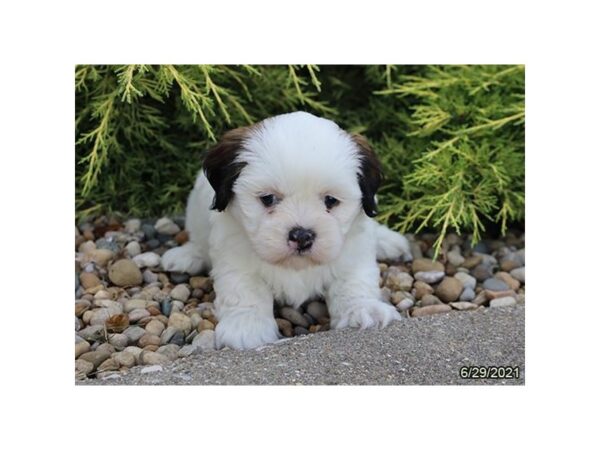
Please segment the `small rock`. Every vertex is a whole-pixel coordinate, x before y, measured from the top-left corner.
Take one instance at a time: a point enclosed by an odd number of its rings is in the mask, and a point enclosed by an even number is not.
[[[130,234],[134,234],[141,230],[141,220],[136,218],[134,218],[126,221],[124,224],[125,231]]]
[[[511,290],[495,291],[487,290],[487,289],[483,291],[486,297],[490,300],[503,297],[515,297],[516,293],[515,292]]]
[[[171,281],[175,284],[179,284],[186,283],[188,282],[190,278],[189,274],[188,274],[184,272],[170,272],[170,277]]]
[[[147,307],[148,305],[148,301],[140,298],[136,298],[136,299],[127,300],[125,304],[124,305],[123,309],[125,313],[128,313],[136,309],[143,309]]]
[[[429,315],[448,312],[452,310],[451,306],[444,304],[440,304],[438,305],[434,305],[426,306],[414,309],[411,313],[411,317],[420,317]]]
[[[210,321],[206,319],[202,319],[198,325],[197,328],[198,332],[200,332],[204,330],[213,330],[215,329],[215,325]]]
[[[80,360],[75,361],[75,366],[76,376],[81,375],[78,379],[84,378],[94,370],[94,365],[90,362],[82,359],[78,359]]]
[[[148,333],[152,335],[161,336],[161,335],[165,328],[165,326],[161,321],[154,319],[149,322],[145,327],[146,334],[147,333]]]
[[[178,225],[176,225],[170,218],[164,217],[155,222],[154,228],[158,233],[167,235],[171,236],[176,234],[181,231]]]
[[[183,302],[187,301],[190,296],[190,291],[187,286],[183,284],[179,284],[172,289],[170,293],[170,297],[174,300],[178,300]]]
[[[508,285],[509,288],[515,291],[517,291],[520,287],[520,282],[514,278],[508,273],[504,272],[499,272],[495,274],[495,277]]]
[[[170,361],[168,357],[159,353],[143,350],[140,356],[141,363],[144,365],[167,365]]]
[[[198,352],[198,348],[195,346],[190,344],[182,347],[181,348],[178,352],[178,357],[187,357]]]
[[[193,341],[192,344],[202,351],[208,351],[215,350],[216,348],[215,335],[215,331],[211,330],[204,330],[199,333]]]
[[[122,350],[128,345],[129,341],[128,337],[126,335],[119,333],[115,333],[117,334],[111,334],[109,337],[109,342],[115,349],[120,351]]]
[[[139,308],[128,313],[128,316],[130,323],[135,323],[141,320],[142,319],[150,316],[150,312],[148,310]]]
[[[156,335],[145,333],[139,340],[137,344],[139,347],[143,348],[147,346],[148,345],[156,345],[156,346],[160,345],[161,341],[160,337]]]
[[[171,315],[172,309],[172,301],[169,296],[168,298],[167,296],[160,304],[162,314],[168,317]]]
[[[160,337],[161,337],[161,345],[163,345],[168,344],[173,337],[177,331],[181,331],[176,328],[172,326],[168,326],[162,333]]]
[[[146,246],[148,250],[154,250],[161,246],[160,242],[156,239],[151,239],[146,242]]]
[[[114,333],[120,333],[124,331],[129,326],[130,322],[128,315],[124,314],[117,314],[109,317],[105,322],[107,330]]]
[[[153,225],[149,224],[142,224],[141,229],[144,234],[146,242],[147,241],[154,239],[156,235],[156,231]]]
[[[482,287],[487,290],[492,291],[505,291],[510,289],[508,285],[504,282],[499,279],[493,278],[489,278],[484,281]]]
[[[126,259],[122,259],[111,265],[108,272],[108,276],[112,283],[118,286],[133,286],[141,284],[143,280],[141,271],[133,261]]]
[[[465,287],[459,298],[460,302],[470,302],[474,299],[476,295],[474,290],[470,287]]]
[[[176,234],[174,238],[177,243],[177,244],[182,245],[186,243],[189,239],[188,232],[184,230]]]
[[[419,280],[414,283],[414,291],[415,297],[418,301],[419,300],[425,295],[429,294],[433,294],[434,290],[433,287],[426,283],[422,281]]]
[[[133,258],[141,254],[141,247],[138,241],[131,241],[125,248],[128,255]]]
[[[448,262],[454,266],[458,267],[462,265],[465,261],[465,259],[460,252],[460,251],[459,247],[455,247],[452,251],[448,252],[447,255]]]
[[[159,255],[153,252],[146,252],[138,255],[133,258],[133,262],[140,268],[151,267],[156,267],[160,264],[161,258]]]
[[[210,277],[194,276],[189,279],[189,283],[193,289],[201,289],[205,292],[208,292],[212,290],[212,281]]]
[[[409,273],[403,272],[396,266],[391,266],[388,270],[386,279],[384,284],[388,287],[393,291],[399,290],[406,291],[410,291],[411,288],[414,281],[413,277]]]
[[[444,272],[444,266],[441,262],[432,260],[427,258],[418,258],[413,260],[412,266],[412,270],[415,275],[418,272]]]
[[[146,269],[143,273],[143,279],[144,283],[149,284],[150,284],[154,283],[158,281],[158,277],[155,273],[150,270]]]
[[[184,345],[186,340],[186,336],[184,332],[181,330],[176,330],[175,332],[169,341],[168,344],[174,344],[180,346]]]
[[[115,371],[119,369],[119,363],[112,358],[107,358],[103,363],[98,366],[98,372]]]
[[[80,336],[86,340],[92,342],[102,340],[104,339],[104,325],[92,325],[94,326],[89,326],[77,332]]]
[[[292,337],[293,335],[293,328],[291,322],[285,319],[280,318],[276,318],[275,320],[282,335],[286,337]]]
[[[517,268],[510,271],[510,275],[517,280],[522,283],[525,283],[525,267],[519,267],[521,268]]]
[[[512,270],[522,266],[520,262],[515,259],[511,259],[505,258],[506,259],[502,259],[500,263],[500,267],[502,271],[508,272],[512,271]]]
[[[127,352],[121,351],[111,355],[111,358],[121,366],[128,368],[134,367],[135,363],[135,356],[131,352]]]
[[[177,359],[178,353],[180,346],[173,344],[169,344],[159,347],[156,351],[156,352],[165,356],[171,361],[173,361]]]
[[[511,306],[516,304],[516,299],[513,297],[499,297],[501,298],[497,298],[490,301],[490,307],[496,307]]]
[[[462,265],[462,267],[464,267],[470,270],[473,269],[481,263],[482,259],[483,259],[481,255],[473,255],[467,258],[466,258]]]
[[[145,334],[145,330],[142,328],[138,326],[130,326],[130,327],[125,330],[124,330],[123,334],[127,336],[130,345],[132,345],[136,344],[141,337]]]
[[[465,289],[469,288],[472,290],[474,290],[476,286],[477,280],[469,274],[461,272],[457,272],[454,276],[454,278],[458,279],[462,284]]]
[[[489,298],[485,295],[485,291],[481,291],[472,301],[472,303],[478,306],[482,306],[486,305],[489,301]]]
[[[466,310],[470,310],[479,308],[478,307],[478,306],[470,302],[460,301],[458,302],[451,302],[450,305],[452,308],[463,311]]]
[[[92,273],[84,272],[82,272],[79,277],[80,282],[84,289],[89,289],[93,288],[97,286],[101,286],[101,281],[96,274]]]
[[[99,267],[105,267],[108,263],[108,262],[114,258],[115,254],[112,250],[106,249],[100,249],[100,248],[91,252],[90,256],[92,261],[96,263]]]
[[[320,323],[323,321],[329,321],[329,316],[328,309],[325,303],[318,301],[312,301],[307,305],[306,309],[307,313],[311,315],[315,320]]]
[[[428,294],[427,294],[423,296],[423,297],[420,301],[421,308],[422,307],[443,304],[443,303],[439,298],[434,295]]]
[[[409,299],[413,301],[414,303],[414,297],[409,293],[405,291],[397,291],[392,294],[390,301],[392,304],[397,306],[401,301],[405,299]]]
[[[456,301],[459,297],[463,289],[463,285],[461,281],[453,277],[445,277],[436,290],[436,296],[446,303],[452,302]]]
[[[78,343],[75,344],[75,359],[76,359],[81,355],[90,351],[90,345],[87,341],[83,340]]]
[[[489,278],[493,276],[493,272],[492,268],[488,265],[483,263],[481,263],[471,270],[471,274],[479,281],[482,282]]]
[[[301,313],[294,309],[288,306],[284,306],[278,311],[281,317],[291,322],[292,324],[306,328],[310,326],[306,319]]]
[[[415,302],[411,299],[410,298],[406,298],[402,300],[396,305],[397,310],[401,311],[405,311],[413,307]]]
[[[192,327],[192,321],[188,316],[183,313],[179,312],[172,312],[169,318],[168,322],[168,326],[174,328],[183,332],[187,334],[191,331]]]
[[[381,295],[384,301],[389,302],[391,299],[392,292],[391,291],[388,287],[382,287],[381,290]]]
[[[104,351],[92,351],[83,354],[78,358],[89,362],[93,364],[94,370],[103,362],[110,357],[111,353]]]
[[[440,281],[445,275],[444,271],[427,271],[423,272],[419,271],[421,272],[416,272],[414,276],[416,280],[421,281],[428,284],[434,284]]]
[[[163,370],[162,366],[160,365],[151,365],[141,369],[140,373],[143,374],[159,372]]]

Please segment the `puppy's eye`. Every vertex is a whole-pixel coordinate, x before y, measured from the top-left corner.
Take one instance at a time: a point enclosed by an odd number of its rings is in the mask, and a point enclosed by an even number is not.
[[[325,195],[324,202],[325,204],[327,209],[330,209],[334,207],[340,203],[341,202],[337,199],[331,196],[327,195],[326,197]]]
[[[273,194],[270,194],[261,196],[260,195],[260,199],[263,204],[265,207],[269,207],[273,206],[276,202],[276,199],[274,195]]]

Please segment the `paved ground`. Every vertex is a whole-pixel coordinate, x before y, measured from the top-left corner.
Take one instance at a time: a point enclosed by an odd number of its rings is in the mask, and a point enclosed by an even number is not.
[[[325,385],[345,384],[362,385],[406,384],[410,385],[453,384],[524,384],[525,370],[525,341],[524,306],[498,308],[487,308],[472,312],[455,312],[426,317],[409,319],[397,322],[382,330],[334,330],[286,340],[257,350],[241,352],[228,349],[180,359],[158,372],[141,374],[142,367],[135,367],[128,373],[117,378],[76,382],[80,385],[136,385],[175,384],[186,385],[209,384],[229,385],[266,384],[280,385],[286,384]],[[458,377],[461,366],[519,366],[520,380],[468,380]]]

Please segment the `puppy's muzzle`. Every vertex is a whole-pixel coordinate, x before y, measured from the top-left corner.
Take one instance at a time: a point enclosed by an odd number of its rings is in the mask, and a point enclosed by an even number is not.
[[[296,246],[294,247],[300,252],[310,249],[314,241],[316,234],[313,230],[307,229],[300,227],[296,227],[289,231],[288,241]]]

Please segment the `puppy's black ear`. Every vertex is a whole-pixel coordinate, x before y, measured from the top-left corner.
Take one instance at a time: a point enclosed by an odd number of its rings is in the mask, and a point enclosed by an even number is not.
[[[361,161],[361,173],[357,174],[359,184],[362,194],[362,205],[365,212],[369,217],[374,217],[377,213],[377,206],[375,196],[378,189],[383,179],[383,174],[380,162],[364,137],[357,134],[350,136],[358,148]]]
[[[233,196],[232,186],[246,163],[236,161],[237,156],[241,152],[243,144],[248,135],[249,128],[243,127],[226,132],[220,142],[208,151],[203,163],[203,168],[209,182],[215,191],[215,197],[211,209],[215,209],[219,211],[223,211]]]

